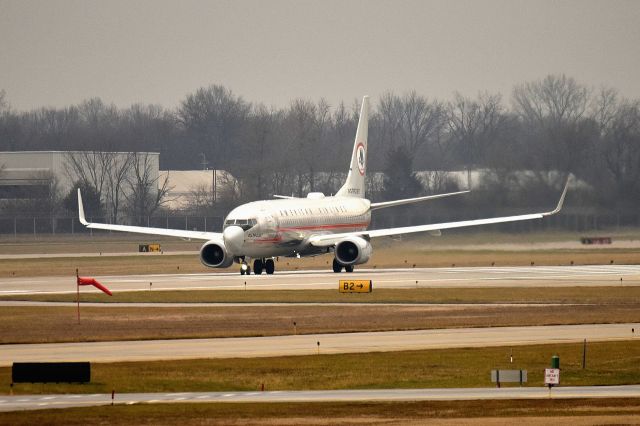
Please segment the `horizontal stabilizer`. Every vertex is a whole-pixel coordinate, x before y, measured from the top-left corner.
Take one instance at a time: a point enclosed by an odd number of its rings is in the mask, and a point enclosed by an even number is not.
[[[371,210],[374,210],[384,208],[413,203],[431,200],[457,195],[465,194],[470,192],[470,190],[464,190],[466,191],[461,191],[450,193],[432,195],[420,197],[405,199],[396,200],[384,202],[375,203],[371,203]]]

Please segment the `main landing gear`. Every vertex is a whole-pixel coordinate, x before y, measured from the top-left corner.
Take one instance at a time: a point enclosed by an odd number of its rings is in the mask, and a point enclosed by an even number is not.
[[[253,263],[253,270],[255,275],[260,275],[264,272],[269,275],[273,274],[275,270],[275,263],[273,259],[255,259]],[[240,271],[241,275],[249,274],[251,273],[251,269],[247,263],[242,263]]]
[[[333,262],[333,271],[336,273],[340,273],[344,267],[345,271],[345,272],[349,273],[353,272],[355,266],[351,265],[347,265],[343,266],[334,257]]]

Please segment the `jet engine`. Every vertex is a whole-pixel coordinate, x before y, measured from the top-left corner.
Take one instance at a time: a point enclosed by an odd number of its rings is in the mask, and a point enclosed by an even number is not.
[[[200,250],[200,260],[205,266],[215,268],[225,268],[231,266],[233,263],[233,256],[229,255],[223,242],[212,240],[205,243]]]
[[[361,237],[353,237],[340,241],[335,248],[335,257],[339,263],[345,266],[360,264],[365,263],[369,260],[372,252],[372,248],[370,243]]]

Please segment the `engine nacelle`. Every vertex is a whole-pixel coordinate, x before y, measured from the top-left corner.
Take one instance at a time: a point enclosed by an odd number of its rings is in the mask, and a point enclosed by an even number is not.
[[[205,243],[200,250],[200,260],[205,266],[215,268],[225,268],[231,266],[233,263],[233,256],[229,255],[223,242],[212,240]]]
[[[366,263],[369,259],[372,253],[372,248],[370,243],[361,237],[350,237],[338,243],[335,248],[335,257],[338,262],[343,265],[346,266]]]

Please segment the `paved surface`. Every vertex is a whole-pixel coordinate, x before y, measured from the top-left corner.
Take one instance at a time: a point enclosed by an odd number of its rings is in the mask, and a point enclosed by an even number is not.
[[[104,303],[82,302],[82,307],[107,308],[192,308],[215,307],[290,307],[297,306],[301,307],[316,306],[354,306],[361,307],[365,306],[372,307],[402,307],[457,308],[469,307],[474,308],[488,307],[492,308],[499,307],[527,307],[578,306],[600,306],[599,304],[585,303],[393,303],[331,302],[235,302],[225,303],[195,302],[191,303],[173,302],[148,303],[142,302],[124,302]],[[76,302],[50,302],[28,301],[0,301],[0,306],[13,307],[23,306],[36,307],[42,306],[51,307],[73,307],[77,306]]]
[[[205,358],[258,357],[346,353],[358,353],[464,347],[511,346],[550,343],[582,342],[585,338],[590,341],[628,340],[640,333],[640,323],[634,324],[630,323],[523,327],[470,328],[380,332],[277,336],[246,338],[183,339],[136,341],[3,345],[0,354],[0,366],[10,366],[14,361],[27,362],[51,362],[74,361],[106,362]],[[637,332],[632,334],[632,327]]]
[[[203,392],[116,394],[114,398],[114,404],[158,403],[230,402],[285,402],[368,401],[406,401],[481,400],[510,399],[547,399],[551,398],[564,399],[591,398],[640,398],[640,385],[629,386],[606,386],[560,387],[549,389],[544,387],[484,388],[413,389],[340,390],[314,391],[236,392]],[[0,411],[9,411],[106,405],[111,404],[111,394],[77,394],[73,395],[34,395],[0,396]]]
[[[111,276],[95,277],[113,291],[148,291],[151,283],[154,290],[220,290],[337,289],[338,279],[372,279],[375,288],[457,287],[515,287],[604,286],[640,286],[640,265],[594,265],[587,266],[483,267],[435,268],[385,269],[358,269],[352,274],[337,274],[325,271],[312,271],[278,272],[274,275],[242,276],[237,272],[201,274],[174,274]],[[63,277],[0,278],[0,295],[20,294],[69,293],[75,292],[75,276]],[[95,290],[87,288],[82,292]]]

